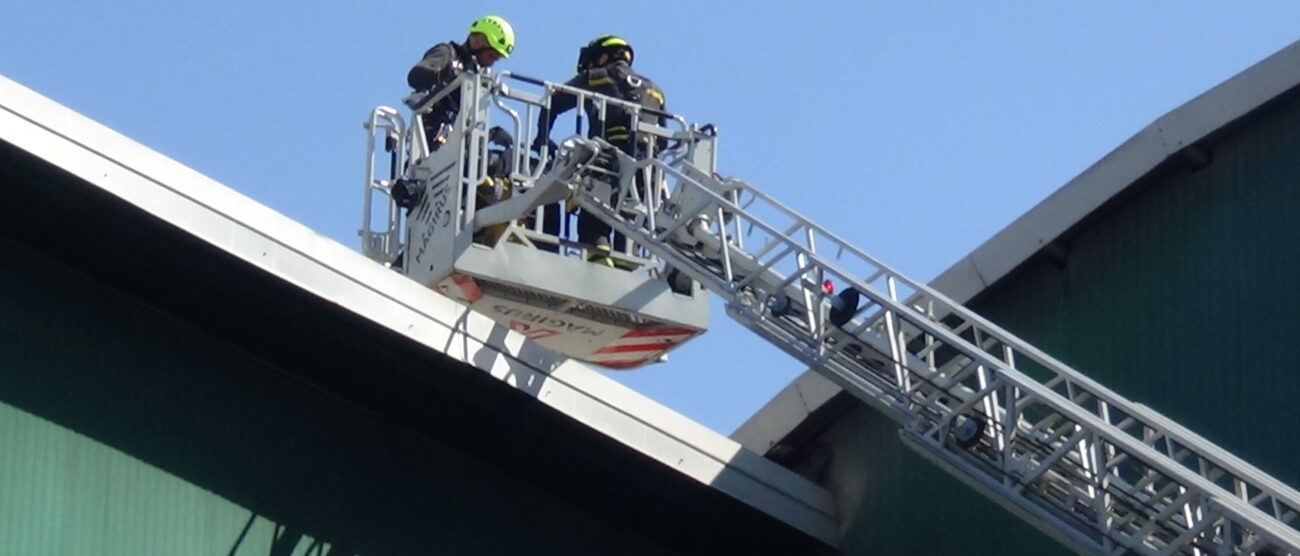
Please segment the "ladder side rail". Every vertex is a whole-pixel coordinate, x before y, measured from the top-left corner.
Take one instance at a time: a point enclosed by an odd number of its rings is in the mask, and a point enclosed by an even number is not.
[[[1224,481],[1230,483],[1226,488],[1236,491],[1238,497],[1271,514],[1284,523],[1293,524],[1300,515],[1300,493],[1216,445],[1180,426],[1173,426],[1173,421],[1139,404],[1121,403],[1118,395],[1091,379],[1080,374],[1064,372],[1068,367],[972,313],[961,326],[974,325],[979,333],[995,338],[1009,349],[1004,359],[1014,362],[1014,354],[1018,353],[1055,375],[1055,380],[1046,381],[1073,393],[1066,398],[1086,400],[1091,396],[1096,398],[1095,413],[1113,423],[1127,422],[1129,426],[1119,427],[1153,445],[1159,442],[1175,443],[1196,457],[1182,460],[1185,466],[1223,486]],[[909,306],[924,301],[943,301],[922,290],[908,299]],[[958,310],[950,309],[944,313],[949,316],[960,314]],[[1112,406],[1120,406],[1120,411],[1111,412]]]
[[[815,358],[815,355],[805,344],[788,341],[784,343],[776,343],[782,340],[774,339],[774,335],[765,332],[761,329],[755,329],[762,336],[766,338],[780,346],[786,351],[797,357],[806,361]],[[854,382],[854,378],[861,379],[855,375],[847,375],[843,373],[837,373],[832,379],[844,386],[846,382],[851,384],[845,388],[851,391],[861,392],[851,387],[862,388],[862,382]],[[900,410],[896,407],[891,407],[887,414],[891,414],[901,421],[904,421],[900,417],[909,414]],[[890,388],[876,388],[875,391],[891,394],[897,394]],[[730,314],[735,318],[734,306],[729,306],[728,309]],[[880,407],[879,403],[872,403],[873,406]],[[1165,526],[1162,530],[1168,530],[1170,526]],[[878,394],[874,397],[878,398],[882,395]],[[867,400],[869,402],[880,400]],[[817,365],[813,365],[815,369]],[[808,353],[801,353],[803,351]],[[837,378],[841,380],[834,380]]]
[[[859,398],[878,411],[897,422],[907,422],[916,416],[909,409],[903,395],[896,390],[892,378],[873,373],[861,373],[838,360],[832,359],[818,365],[824,370],[827,377],[848,391],[858,393]],[[726,308],[728,315],[786,353],[801,361],[822,359],[816,349],[799,340],[796,333],[740,305],[728,304]]]
[[[1159,436],[1147,438],[1152,442],[1160,437],[1167,437],[1193,452],[1199,460],[1211,463],[1216,468],[1266,494],[1269,499],[1257,502],[1276,518],[1287,522],[1292,521],[1300,510],[1300,493],[1219,447],[1181,427],[1171,428],[1166,426],[1173,421],[1147,408],[1138,406],[1098,383],[953,301],[925,284],[913,281],[830,232],[823,229],[750,184],[736,181],[750,194],[769,203],[775,210],[816,229],[840,249],[859,258],[914,290],[915,294],[908,297],[907,306],[914,306],[921,300],[943,312],[961,317],[961,326],[972,328],[972,333],[988,336],[1010,349],[1004,350],[1005,358],[999,357],[998,366],[1015,368],[1015,354],[1041,365],[1050,372],[1064,379],[1060,384],[1064,387],[1082,388],[1103,402],[1097,405],[1096,414],[1118,419],[1134,417],[1144,429],[1158,432]],[[1189,462],[1188,469],[1198,470],[1191,466],[1198,462]],[[718,202],[726,203],[728,199],[718,198]],[[981,347],[981,352],[990,353]]]
[[[1016,345],[1017,352],[1062,377],[1061,387],[1084,392],[1098,399],[1096,413],[1111,422],[1129,421],[1131,425],[1122,428],[1152,446],[1163,441],[1169,449],[1180,448],[1194,455],[1194,459],[1185,460],[1184,466],[1219,484],[1225,479],[1234,483],[1226,487],[1241,499],[1262,508],[1284,522],[1294,522],[1300,507],[1300,493],[1236,456],[1144,405],[1129,402],[1097,382],[1081,374],[1060,372],[1068,367],[1033,347]],[[1248,487],[1238,491],[1233,490],[1237,482]]]
[[[1009,349],[1004,359],[1013,360],[1016,352],[1055,375],[1057,388],[1072,392],[1067,398],[1085,400],[1094,396],[1097,400],[1094,412],[1111,423],[1128,422],[1128,426],[1119,427],[1153,445],[1159,442],[1174,443],[1196,456],[1183,462],[1185,466],[1217,483],[1230,482],[1229,488],[1240,498],[1271,514],[1284,523],[1294,523],[1300,510],[1300,493],[1209,441],[1145,406],[1130,402],[1089,377],[1075,372],[1067,366],[972,313],[964,323],[976,326],[980,333],[994,338]],[[926,291],[909,298],[910,305],[923,298],[943,302]],[[958,310],[949,310],[948,314],[957,314]]]
[[[982,481],[992,484],[998,477],[983,478],[988,475],[976,469],[964,469],[960,471],[941,466],[995,500],[1066,545],[1081,551],[1098,552],[1098,540],[1076,530],[1059,513],[1048,507],[1032,503],[1025,499],[1010,499],[998,496],[977,485]],[[899,403],[885,404],[883,400],[897,398],[898,392],[894,389],[892,380],[879,377],[880,381],[873,383],[854,373],[846,373],[839,369],[835,361],[829,361],[823,369],[830,379],[851,392],[872,392],[866,402],[897,422],[906,422],[914,416],[911,412],[901,409],[904,405]],[[805,360],[815,357],[814,352],[802,343],[773,332],[771,326],[759,326],[752,329],[760,336],[798,359]],[[740,321],[743,317],[737,313],[748,311],[728,304],[728,314]],[[770,320],[758,320],[769,324]]]
[[[892,299],[897,299],[897,297],[890,296],[894,298]],[[978,339],[978,336],[976,336],[976,339]],[[1080,451],[1081,452],[1083,452],[1081,448]],[[984,350],[987,351],[987,349]],[[1190,514],[1189,512],[1188,514]],[[983,349],[983,346],[982,347]]]
[[[763,336],[793,355],[806,361],[818,359],[819,353],[814,349],[810,348],[808,342],[779,341],[778,335],[771,332],[769,326],[755,330]],[[864,383],[862,377],[854,374],[837,373],[831,378],[841,384],[848,383],[857,388],[862,388]],[[902,422],[913,416],[902,404],[895,403],[886,406],[888,413],[893,415]],[[897,399],[897,392],[890,381],[880,381],[880,385],[875,388],[876,392],[883,393],[876,398],[892,398]],[[728,312],[735,318],[737,310],[736,305],[729,305]],[[868,402],[879,402],[879,399],[869,399]],[[880,403],[872,403],[875,407],[880,407]],[[853,388],[848,388],[852,391],[862,392]],[[816,362],[812,366],[817,367]]]
[[[1005,341],[1012,340],[1013,336],[981,318],[922,283],[914,281],[872,256],[862,251],[837,235],[816,225],[806,218],[769,195],[747,183],[734,180],[756,199],[761,200],[780,213],[801,223],[806,223],[834,244],[839,251],[846,253],[875,268],[874,276],[889,276],[898,283],[916,292],[907,298],[907,305],[929,305],[937,321],[947,314],[959,314],[967,321],[952,328],[968,328],[973,325],[979,328],[978,332]],[[1065,367],[1059,363],[1045,365],[1052,369]],[[1024,344],[1016,338],[1012,343]]]
[[[1013,361],[1016,354],[1040,365],[1059,379],[1056,389],[1070,392],[1066,399],[1086,401],[1090,397],[1098,399],[1092,412],[1113,424],[1128,420],[1129,425],[1119,428],[1153,446],[1162,440],[1172,443],[1194,455],[1194,459],[1186,459],[1182,465],[1217,483],[1232,482],[1226,489],[1285,523],[1295,523],[1300,507],[1300,493],[1236,456],[1144,405],[1131,402],[1092,379],[1026,343],[974,313],[964,315],[965,323],[973,325],[979,333],[996,339],[1007,350],[1004,359]],[[925,292],[925,297],[949,306],[950,314],[960,314],[960,309],[937,293]],[[1237,492],[1234,488],[1239,484],[1249,487]]]
[[[920,440],[914,431],[904,429],[899,432],[904,443],[961,480],[1059,540],[1081,552],[1163,554],[1190,550],[1194,553],[1217,546],[1219,552],[1240,552],[1240,546],[1230,548],[1212,533],[1202,534],[1206,527],[1217,524],[1219,531],[1240,521],[1249,523],[1253,516],[1226,519],[1206,507],[1194,493],[1190,494],[1175,485],[1163,490],[1160,502],[1148,503],[1131,496],[1126,504],[1113,505],[1114,494],[1124,494],[1107,483],[1105,476],[1095,485],[1104,485],[1108,491],[1094,501],[1090,512],[1077,507],[1071,500],[1078,498],[1078,503],[1087,503],[1089,493],[1074,486],[1067,490],[1042,488],[1029,490],[1009,488],[1007,483],[997,483],[997,475],[988,473],[959,454]],[[1063,481],[1059,465],[1043,474],[1052,479],[1041,484],[1069,486],[1069,481]],[[1182,514],[1193,510],[1202,520],[1190,535]],[[1078,453],[1070,451],[1056,451],[1061,461],[1075,458]],[[1075,546],[1079,539],[1086,540],[1082,548]],[[1169,497],[1178,492],[1185,493],[1183,497]],[[1134,514],[1134,509],[1143,509],[1142,515]],[[1072,506],[1078,513],[1067,512]],[[1044,520],[1035,522],[1034,516]]]
[[[900,438],[904,444],[938,467],[1050,537],[1078,553],[1117,554],[1112,548],[1114,541],[1102,531],[1090,531],[1076,527],[1070,516],[1060,515],[1052,511],[1052,507],[1039,504],[1026,497],[1005,495],[1006,487],[1000,480],[973,468],[963,460],[954,460],[948,457],[946,452],[934,450],[929,444],[919,445],[906,430],[900,430]],[[1144,553],[1139,547],[1133,547],[1133,552]]]
[[[1054,411],[1065,415],[1074,423],[1084,423],[1096,429],[1108,443],[1134,455],[1145,464],[1171,478],[1208,492],[1227,492],[1217,485],[1179,465],[1146,444],[1124,433],[1116,434],[1112,425],[1045,386],[1009,367],[1001,360],[943,328],[934,325],[926,318],[918,318],[910,308],[899,303],[897,297],[882,294],[852,278],[837,265],[825,260],[820,260],[823,269],[844,279],[877,302],[906,317],[913,324],[955,347],[965,348],[967,356],[981,360],[986,365],[999,370],[999,379],[1012,381],[1023,397],[1033,396],[1035,403],[1049,407]],[[625,225],[620,218],[605,207],[599,207],[611,224],[617,223],[626,232],[650,236],[635,227]],[[716,206],[728,206],[729,201],[703,186],[696,183],[706,195],[713,195]],[[1248,510],[1243,515],[1261,514],[1254,517],[1266,517],[1257,509],[1243,505]],[[674,253],[659,253],[670,260],[678,258]],[[768,228],[769,233],[776,232],[760,220],[754,224]],[[807,255],[821,259],[816,254],[800,249]],[[733,212],[740,213],[732,204]]]
[[[796,263],[794,271],[789,275],[781,278],[779,273],[773,273],[777,278],[764,281],[766,287],[782,290],[803,276],[814,274],[817,270],[814,265],[800,265]],[[758,273],[769,271],[775,261],[758,262],[746,254],[740,253],[741,257],[733,256],[732,261],[738,260],[747,263],[746,276],[741,280],[745,283],[753,283]],[[707,285],[711,285],[714,289],[727,288],[719,291],[735,291],[739,282],[734,280],[729,282],[724,279],[717,278],[700,280]],[[801,242],[793,242],[778,254],[788,254],[797,262],[801,254],[812,253]],[[820,324],[816,322],[806,322],[801,326],[816,339],[808,343],[819,348],[825,343],[816,337]],[[797,298],[810,289],[814,284],[803,283],[785,294],[793,298]],[[758,222],[754,224],[775,234],[776,231],[764,222]],[[725,257],[730,254],[731,250],[720,250],[720,255]],[[708,207],[695,207],[705,211],[716,210]],[[610,214],[607,206],[600,209]],[[912,363],[911,367],[916,367],[916,363]],[[714,203],[710,206],[718,206]],[[679,172],[679,177],[683,177]]]
[[[800,255],[796,253],[792,256],[796,262],[794,270],[783,278],[767,280],[764,285],[769,290],[781,290],[802,277],[816,272],[815,266],[799,263]],[[777,259],[759,261],[756,267],[751,264],[752,271],[738,282],[729,285],[733,290],[742,289],[756,279],[765,271],[778,263]],[[794,244],[787,244],[786,248],[778,253],[777,257],[803,250],[802,243],[809,241],[806,234],[801,234],[801,241],[798,250]],[[810,319],[803,327],[814,332],[814,337],[818,336],[817,330],[832,330]],[[772,236],[779,238],[783,235],[764,222],[759,222],[759,226],[766,229]],[[808,287],[803,287],[791,292],[786,292],[787,296],[798,297],[801,291],[807,293]],[[805,223],[800,223],[786,229],[786,232],[806,229]],[[691,207],[701,212],[708,212],[714,209],[697,204]],[[773,241],[765,244],[761,251],[766,251],[775,246],[777,242]],[[907,377],[900,378],[895,373],[895,379],[901,381],[906,387]],[[912,365],[925,365],[924,361],[919,360]],[[758,292],[760,302],[766,296]],[[816,345],[825,346],[819,340]],[[894,359],[901,357],[895,352]],[[749,255],[748,260],[753,261],[753,257]],[[715,206],[717,202],[707,205]],[[736,223],[739,228],[739,217]]]
[[[1174,508],[1167,512],[1162,511],[1162,512],[1156,514],[1157,520],[1164,521],[1170,521],[1164,525],[1160,525],[1160,522],[1154,521],[1143,529],[1149,533],[1157,530],[1157,526],[1162,527],[1166,530],[1177,530],[1178,524],[1178,518],[1174,518],[1174,520],[1170,520],[1170,516],[1174,516],[1175,511],[1178,509],[1183,509],[1183,512],[1190,516],[1191,512],[1191,508]],[[1061,456],[1071,455],[1069,456],[1074,457],[1073,448],[1070,443],[1067,443],[1062,446],[1063,449],[1058,449],[1057,454],[1057,460],[1061,460]],[[1132,546],[1132,543],[1137,542],[1146,543],[1148,535],[1144,534],[1129,540],[1128,546]],[[1040,466],[1038,476],[1043,475],[1048,469],[1043,466]],[[1080,453],[1089,452],[1086,448],[1080,447],[1079,450]],[[992,395],[992,391],[996,391],[996,388],[988,388],[989,395]],[[1105,487],[1104,482],[1099,482],[1099,487]],[[1079,439],[1075,442],[1082,442],[1082,436],[1079,436]],[[1084,472],[1088,472],[1088,469],[1084,465]],[[1088,485],[1089,491],[1091,491],[1092,486]],[[975,404],[967,403],[967,407]],[[939,438],[943,438],[941,434]],[[1104,503],[1105,499],[1101,501]]]
[[[728,213],[714,198],[702,204],[694,203],[689,206],[696,213],[711,216],[707,222],[688,217],[682,218],[657,234],[661,238],[674,234],[681,225],[695,229],[708,226],[723,238],[702,246],[722,263],[722,281],[719,286],[733,292],[741,292],[748,288],[760,303],[776,296],[786,296],[790,304],[789,314],[802,314],[801,326],[808,331],[819,330],[815,304],[810,302],[811,297],[821,300],[819,296],[809,296],[810,284],[805,282],[814,274],[814,266],[800,261],[801,254],[808,250],[800,244],[790,246],[766,261],[759,260],[739,247],[741,242],[733,242],[727,220],[731,220],[731,230],[740,230],[742,226],[735,213]],[[669,166],[663,166],[663,172],[679,179],[694,179],[689,175]],[[783,261],[788,262],[787,274],[770,273],[773,267]],[[740,273],[733,272],[732,265],[738,266]],[[797,287],[791,285],[797,281],[802,283]]]
[[[1207,461],[1230,473],[1235,469],[1244,470],[1246,477],[1234,477],[1237,487],[1251,486],[1258,489],[1268,497],[1267,501],[1279,507],[1270,510],[1280,521],[1290,524],[1295,522],[1300,509],[1295,500],[1300,499],[1300,492],[1275,478],[1171,419],[1142,404],[1137,405],[1144,419],[1159,425],[1166,435],[1183,445],[1195,444],[1205,446],[1204,451],[1196,453],[1203,462]],[[1243,490],[1233,492],[1240,499],[1245,500],[1257,507],[1262,503],[1254,499],[1259,497]],[[1213,469],[1202,470],[1203,475],[1211,475]]]
[[[1234,480],[1250,481],[1255,488],[1266,491],[1269,496],[1274,496],[1278,493],[1285,494],[1292,489],[1248,465],[1225,451],[1183,429],[1177,436],[1183,448],[1197,448],[1199,457],[1205,457],[1206,447],[1211,452],[1209,458],[1220,467],[1235,467],[1248,470],[1247,477],[1234,477]],[[1082,381],[1065,381],[1085,383],[1092,394],[1107,398],[1108,403],[1099,404],[1099,410],[1104,418],[1109,410],[1108,406],[1119,405],[1128,410],[1133,410],[1132,406],[1126,403],[1115,404],[1115,400],[1127,402],[1108,390],[1096,388],[1097,384],[1085,377]],[[1266,499],[1250,503],[1255,506],[1273,514],[1273,517],[1285,523],[1295,518],[1294,508],[1279,508],[1277,499]],[[1005,351],[1004,360],[1014,360],[1014,353],[1008,340],[1014,338],[1000,329],[996,329],[999,342],[1002,342]],[[1149,422],[1158,421],[1165,424],[1173,422],[1161,416],[1157,419],[1150,418],[1146,415],[1160,415],[1142,407],[1143,412],[1133,411],[1133,416],[1145,418]],[[1147,429],[1161,430],[1167,433],[1177,433],[1181,427],[1175,428],[1157,426],[1153,427],[1148,424]],[[1046,365],[1050,367],[1069,369],[1059,362],[1051,361]],[[1074,378],[1068,374],[1062,373],[1061,377]],[[1035,351],[1029,355],[1042,355]],[[988,326],[986,321],[977,324]],[[1186,466],[1191,470],[1191,462]],[[987,348],[980,351],[988,352]]]

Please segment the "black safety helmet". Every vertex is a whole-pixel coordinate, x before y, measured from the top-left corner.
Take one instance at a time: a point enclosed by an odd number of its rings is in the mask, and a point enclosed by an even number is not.
[[[577,67],[579,72],[589,68],[600,58],[601,54],[609,53],[612,57],[625,50],[629,53],[628,60],[629,66],[634,58],[634,50],[626,40],[618,36],[612,35],[605,35],[592,40],[585,46],[581,47]]]

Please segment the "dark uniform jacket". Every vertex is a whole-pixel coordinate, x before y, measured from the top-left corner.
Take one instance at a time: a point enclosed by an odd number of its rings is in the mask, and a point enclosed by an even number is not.
[[[466,46],[453,42],[449,42],[432,46],[423,57],[408,73],[407,82],[416,92],[425,92],[432,91],[449,83],[464,71],[478,72],[480,68],[475,58]],[[439,101],[425,118],[425,131],[432,132],[442,124],[453,120],[461,102],[459,91],[455,91]]]
[[[565,84],[638,104],[646,108],[662,111],[665,105],[664,93],[649,79],[634,72],[626,62],[620,61],[604,67],[583,70]],[[601,137],[627,152],[631,152],[632,140],[631,114],[626,110],[614,107],[609,109],[603,122],[598,119],[598,111],[594,103],[588,102],[584,109],[587,115],[589,137]],[[552,96],[550,110],[543,110],[538,121],[539,141],[546,141],[557,116],[577,106],[577,97],[571,94],[557,93]],[[640,115],[642,121],[659,124],[663,124],[661,116],[644,112]]]

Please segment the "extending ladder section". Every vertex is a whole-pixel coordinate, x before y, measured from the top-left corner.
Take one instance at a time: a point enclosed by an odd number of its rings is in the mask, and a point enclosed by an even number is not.
[[[904,443],[1074,550],[1093,553],[1300,554],[1300,493],[1147,407],[1129,401],[921,283],[909,279],[741,180],[726,179],[699,169],[711,157],[716,137],[694,126],[681,139],[694,142],[691,155],[672,159],[634,159],[598,139],[571,139],[559,161],[573,165],[571,186],[577,202],[678,270],[724,298],[729,316],[901,424]],[[611,206],[593,174],[592,152],[619,157],[621,169],[665,176],[672,186],[669,200],[653,215]]]

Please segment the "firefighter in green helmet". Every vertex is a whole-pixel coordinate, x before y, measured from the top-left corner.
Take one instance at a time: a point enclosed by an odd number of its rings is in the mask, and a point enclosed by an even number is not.
[[[515,46],[515,36],[512,26],[501,16],[489,15],[476,20],[469,26],[467,37],[463,43],[447,42],[435,45],[426,51],[420,61],[408,72],[407,81],[414,92],[405,100],[410,108],[425,110],[423,121],[426,143],[432,152],[440,145],[439,129],[453,121],[461,104],[459,91],[454,91],[430,107],[420,107],[424,99],[465,72],[477,73],[510,56]],[[398,205],[408,208],[418,201],[417,192],[406,190],[405,183],[394,187],[393,196]]]
[[[493,14],[475,20],[470,26],[467,37],[463,45],[449,41],[430,48],[408,74],[408,84],[417,91],[430,90],[453,79],[463,71],[478,71],[493,65],[499,60],[510,57],[515,43],[515,36],[512,26],[504,19]]]
[[[463,72],[478,72],[511,55],[515,44],[515,34],[510,24],[500,16],[490,15],[476,20],[470,25],[465,43],[446,42],[436,45],[426,51],[421,60],[408,72],[407,82],[417,93],[430,92],[452,81]],[[458,93],[453,93],[434,106],[425,120],[426,134],[434,131],[442,124],[452,119],[460,104]]]

